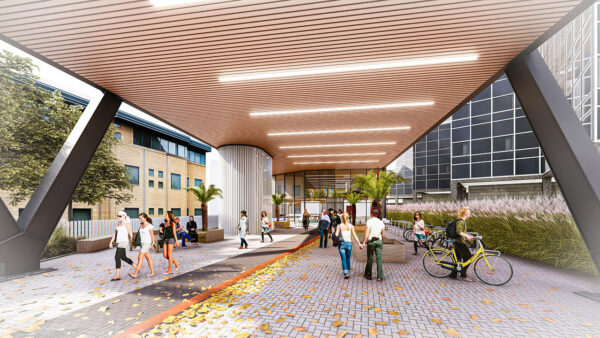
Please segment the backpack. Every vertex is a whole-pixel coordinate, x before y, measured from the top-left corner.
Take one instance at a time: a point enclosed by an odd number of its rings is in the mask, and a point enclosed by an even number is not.
[[[446,229],[446,237],[451,239],[455,239],[458,238],[458,234],[456,232],[456,226],[458,221],[462,219],[458,218],[448,223]]]

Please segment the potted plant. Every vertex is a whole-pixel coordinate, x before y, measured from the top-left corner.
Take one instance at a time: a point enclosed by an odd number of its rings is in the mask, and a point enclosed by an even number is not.
[[[351,221],[353,225],[356,225],[356,204],[363,198],[364,198],[363,194],[360,192],[350,192],[346,193],[345,198],[351,206]]]
[[[366,175],[359,175],[354,177],[352,185],[352,188],[359,190],[366,196],[372,199],[372,207],[377,208],[381,219],[383,217],[381,200],[385,198],[390,192],[393,185],[405,181],[405,179],[398,173],[388,170],[377,172],[372,170]]]
[[[282,228],[289,228],[290,226],[289,221],[285,221],[281,222],[279,220],[280,216],[280,212],[279,207],[284,201],[285,197],[288,196],[284,193],[280,194],[278,194],[277,193],[272,195],[272,202],[275,206],[276,218],[276,222],[274,222],[275,227]]]
[[[216,198],[222,198],[222,190],[218,188],[211,184],[207,188],[204,183],[201,183],[200,186],[196,186],[186,189],[192,192],[197,200],[201,202],[202,218],[202,233],[199,233],[199,241],[207,242],[211,242],[224,239],[224,229],[208,229],[208,202]]]

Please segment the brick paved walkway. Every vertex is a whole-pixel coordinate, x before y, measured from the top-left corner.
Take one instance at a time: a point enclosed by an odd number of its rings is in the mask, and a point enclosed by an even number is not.
[[[260,243],[260,235],[248,235],[249,250],[238,250],[239,242],[234,236],[223,241],[175,250],[175,258],[182,263],[179,270],[169,278],[163,275],[166,263],[161,254],[152,253],[157,276],[132,279],[127,276],[128,266],[122,269],[123,280],[119,282],[109,282],[114,273],[114,250],[106,250],[94,253],[72,255],[41,263],[43,268],[53,267],[59,270],[48,273],[0,283],[0,294],[3,300],[0,304],[0,335],[26,336],[30,333],[40,336],[62,336],[66,334],[95,336],[113,334],[169,307],[192,295],[203,291],[239,273],[293,245],[304,236],[297,236],[301,231],[297,229],[277,230],[272,234],[276,243]],[[137,251],[128,252],[128,256],[137,262]],[[149,274],[146,264],[139,276]],[[240,255],[253,259],[234,259]]]
[[[600,336],[600,303],[573,294],[574,291],[600,292],[600,283],[597,279],[559,270],[529,261],[509,257],[515,272],[513,280],[505,286],[491,287],[482,283],[431,278],[422,268],[420,256],[411,256],[407,264],[384,264],[386,280],[381,283],[364,279],[354,270],[350,280],[343,280],[339,255],[335,248],[321,249],[314,243],[293,258],[275,267],[260,272],[266,276],[256,275],[203,302],[147,331],[146,335],[164,336],[170,333],[178,336],[237,337],[259,336],[280,337],[333,337],[362,335],[436,337],[450,336],[475,337],[535,337]],[[364,265],[352,260],[353,268],[364,269]]]

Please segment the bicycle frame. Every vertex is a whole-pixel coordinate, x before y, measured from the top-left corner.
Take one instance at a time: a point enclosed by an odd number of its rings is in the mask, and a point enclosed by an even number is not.
[[[477,239],[478,245],[478,249],[474,255],[466,262],[459,262],[454,248],[450,249],[444,256],[439,259],[437,263],[441,265],[443,259],[447,257],[448,255],[452,254],[453,260],[454,264],[459,265],[462,267],[468,266],[470,264],[482,255],[484,258],[487,265],[490,266],[486,253],[494,253],[498,256],[502,255],[500,251],[492,250],[485,250],[479,239]]]

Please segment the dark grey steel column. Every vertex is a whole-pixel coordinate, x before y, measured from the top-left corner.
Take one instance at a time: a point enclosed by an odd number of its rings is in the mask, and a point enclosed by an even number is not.
[[[96,105],[91,104],[86,108],[51,165],[39,186],[16,223],[12,217],[5,217],[5,205],[0,206],[1,223],[0,228],[3,232],[7,231],[13,235],[8,236],[3,233],[0,239],[0,275],[4,276],[39,270],[40,266],[39,258],[46,244],[58,223],[76,187],[84,173],[122,101],[114,94],[106,93]]]
[[[600,155],[597,151],[539,52],[537,50],[529,54],[518,57],[507,66],[506,73],[544,152],[577,225],[597,267],[600,272],[600,174]]]

